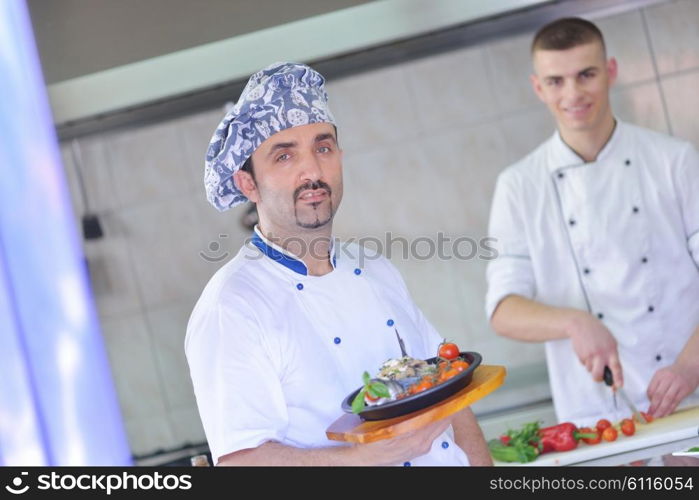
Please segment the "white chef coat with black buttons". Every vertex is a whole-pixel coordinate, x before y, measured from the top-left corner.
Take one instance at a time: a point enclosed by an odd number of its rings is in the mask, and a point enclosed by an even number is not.
[[[343,414],[341,404],[345,397],[362,384],[362,372],[367,371],[373,375],[384,361],[402,355],[394,329],[399,331],[410,356],[424,359],[434,356],[442,339],[412,301],[400,274],[384,257],[364,255],[357,245],[335,244],[331,253],[334,270],[323,276],[309,276],[303,262],[267,240],[256,230],[252,242],[242,247],[237,256],[219,270],[207,285],[196,305],[188,324],[185,347],[200,416],[214,460],[238,450],[256,447],[270,440],[294,447],[309,448],[343,445],[326,437],[325,429]],[[468,465],[468,457],[454,442],[451,428],[434,441],[430,453],[400,465]]]
[[[690,143],[618,121],[612,136],[594,162],[586,163],[569,148],[557,133],[521,161],[505,170],[498,178],[492,206],[489,232],[497,241],[498,257],[488,264],[486,309],[489,319],[501,299],[512,293],[553,306],[570,307],[588,311],[600,319],[617,339],[626,391],[640,409],[648,409],[647,387],[655,371],[673,363],[699,323],[699,156]],[[546,341],[547,366],[557,418],[585,423],[610,415],[629,416],[621,402],[615,414],[610,390],[604,384],[594,382],[573,351],[570,339]],[[697,393],[682,404],[699,404]]]

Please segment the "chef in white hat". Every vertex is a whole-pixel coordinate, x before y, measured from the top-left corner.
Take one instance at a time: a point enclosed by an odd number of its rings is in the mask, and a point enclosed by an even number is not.
[[[397,328],[411,357],[423,359],[435,356],[442,339],[412,301],[399,272],[380,255],[369,259],[357,245],[340,245],[332,240],[332,221],[343,197],[342,157],[333,116],[328,109],[323,77],[306,65],[278,62],[252,76],[238,101],[217,128],[207,152],[205,182],[208,200],[220,211],[250,199],[256,206],[260,217],[251,242],[213,276],[198,301],[188,324],[185,347],[199,411],[214,461],[219,464],[290,465],[487,465],[492,463],[483,435],[470,408],[409,434],[369,444],[353,445],[328,440],[324,430],[342,414],[341,403],[348,394],[361,385],[364,370],[374,374],[386,359],[401,357],[395,332]]]

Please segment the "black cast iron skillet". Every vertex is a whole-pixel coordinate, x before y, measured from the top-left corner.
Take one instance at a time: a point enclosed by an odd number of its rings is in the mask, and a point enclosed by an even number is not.
[[[382,420],[405,415],[425,408],[440,402],[464,388],[471,382],[475,369],[479,366],[483,358],[478,352],[461,352],[460,356],[469,364],[469,368],[452,378],[425,391],[397,400],[374,406],[368,406],[358,414],[363,420]],[[352,413],[352,401],[363,387],[359,387],[345,398],[342,403],[342,410],[348,413]],[[430,364],[435,364],[440,360],[437,356],[424,361]]]

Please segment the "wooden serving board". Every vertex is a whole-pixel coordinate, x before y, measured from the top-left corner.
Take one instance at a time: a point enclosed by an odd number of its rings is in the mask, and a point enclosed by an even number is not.
[[[505,366],[487,365],[480,365],[474,371],[470,384],[457,393],[439,403],[418,411],[402,416],[390,419],[371,421],[364,421],[359,416],[352,414],[345,414],[328,427],[326,434],[329,439],[339,441],[361,443],[368,443],[391,438],[420,428],[451,415],[479,400],[495,390],[503,384],[506,373]]]

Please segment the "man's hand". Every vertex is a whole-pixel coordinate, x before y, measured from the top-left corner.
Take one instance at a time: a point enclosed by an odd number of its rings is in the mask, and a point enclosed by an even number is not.
[[[581,362],[591,374],[594,380],[599,382],[603,380],[604,367],[609,365],[614,381],[614,387],[623,387],[623,375],[617,349],[617,343],[613,336],[603,323],[588,313],[580,311],[572,312],[568,328],[568,334],[575,352]]]
[[[549,306],[517,295],[508,295],[499,304],[495,310],[491,319],[491,325],[497,333],[512,338],[529,342],[536,342],[569,338],[577,356],[596,381],[602,381],[605,366],[609,366],[614,379],[614,387],[623,386],[623,375],[618,356],[616,341],[604,324],[587,312],[575,309]]]
[[[371,443],[354,445],[355,451],[361,458],[361,463],[368,465],[392,465],[406,462],[416,457],[422,456],[430,451],[433,441],[439,437],[451,424],[452,418],[448,417],[417,430],[391,438]]]
[[[650,401],[650,406],[648,411],[652,416],[657,418],[666,416],[673,412],[684,398],[693,392],[699,385],[699,377],[688,367],[682,366],[679,362],[658,370],[653,376],[649,384],[647,391],[647,395]]]

